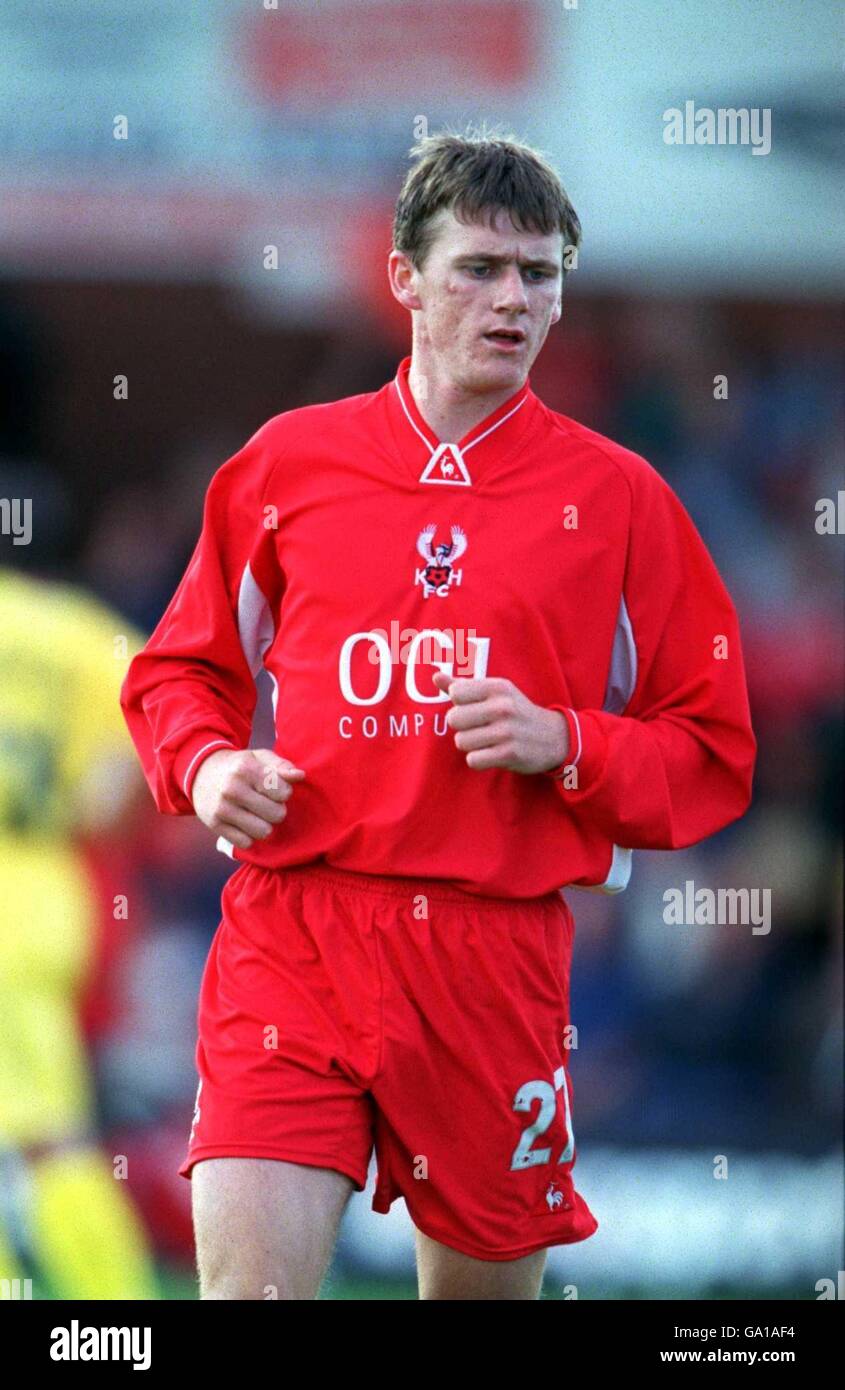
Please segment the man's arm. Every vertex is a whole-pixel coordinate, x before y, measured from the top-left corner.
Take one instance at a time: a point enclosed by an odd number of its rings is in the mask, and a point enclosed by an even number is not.
[[[615,843],[633,849],[679,849],[698,842],[740,817],[748,809],[757,746],[751,723],[738,620],[732,601],[699,534],[679,499],[653,469],[641,478],[633,506],[630,544],[624,591],[636,652],[636,679],[632,697],[622,714],[554,705],[567,719],[569,743],[564,766],[550,771],[563,798],[578,816],[587,817]]]
[[[244,818],[257,816],[270,830],[271,809],[283,810],[279,803],[286,798],[284,759],[276,759],[274,777],[247,748],[257,697],[255,677],[272,630],[270,612],[284,585],[276,556],[273,531],[265,526],[264,498],[275,464],[266,425],[215,474],[206,497],[201,536],[177,590],[145,648],[132,660],[121,690],[121,706],[158,809],[166,814],[197,814],[213,828],[224,824],[245,838],[226,836],[241,847],[260,835],[261,826]],[[194,785],[202,766],[226,749],[231,754],[224,779],[204,777],[201,806],[194,807]],[[241,815],[232,818],[231,798],[237,791]]]
[[[636,649],[636,684],[622,715],[596,709],[573,709],[563,705],[538,706],[507,678],[454,679],[437,672],[433,683],[454,701],[446,720],[471,769],[503,768],[522,774],[548,773],[575,815],[589,819],[614,843],[627,848],[676,849],[698,842],[742,815],[749,804],[756,743],[751,727],[738,623],[733,604],[698,533],[678,498],[651,468],[639,481],[641,489],[634,507],[624,590]]]

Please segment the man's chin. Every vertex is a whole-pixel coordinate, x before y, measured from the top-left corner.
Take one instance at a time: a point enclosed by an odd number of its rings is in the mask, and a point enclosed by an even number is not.
[[[527,377],[527,357],[521,353],[512,357],[490,354],[488,359],[482,344],[482,354],[467,361],[467,374],[471,379],[474,388],[481,391],[488,390],[501,390],[511,384],[515,391]]]

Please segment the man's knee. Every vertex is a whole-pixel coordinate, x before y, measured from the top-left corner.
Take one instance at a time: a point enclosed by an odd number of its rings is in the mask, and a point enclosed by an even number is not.
[[[496,1300],[527,1301],[539,1299],[548,1251],[543,1250],[513,1260],[491,1261],[470,1257],[427,1236],[418,1230],[416,1234],[417,1263],[420,1300]]]

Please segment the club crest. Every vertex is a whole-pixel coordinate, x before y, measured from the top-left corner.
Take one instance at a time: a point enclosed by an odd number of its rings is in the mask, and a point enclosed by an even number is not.
[[[436,523],[430,523],[424,527],[417,537],[417,550],[426,563],[423,568],[416,568],[414,585],[421,583],[425,599],[433,595],[446,597],[452,585],[461,583],[463,570],[456,568],[456,563],[467,549],[468,543],[466,534],[460,526],[451,525],[451,541],[435,543],[437,528]]]

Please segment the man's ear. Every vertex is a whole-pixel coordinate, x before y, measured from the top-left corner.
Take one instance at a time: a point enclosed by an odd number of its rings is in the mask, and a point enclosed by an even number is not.
[[[421,308],[420,300],[414,289],[415,272],[413,264],[405,254],[392,250],[388,258],[388,276],[391,290],[395,298],[406,308],[410,310]]]
[[[560,319],[562,315],[562,301],[560,297],[555,306],[551,320],[551,324],[557,323]]]

